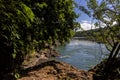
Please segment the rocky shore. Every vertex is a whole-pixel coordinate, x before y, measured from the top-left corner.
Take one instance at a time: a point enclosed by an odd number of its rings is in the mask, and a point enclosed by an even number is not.
[[[90,71],[78,70],[78,69],[74,67],[69,64],[62,62],[52,59],[52,57],[60,56],[60,54],[54,50],[52,49],[53,50],[47,49],[43,49],[45,50],[41,50],[39,53],[35,53],[35,55],[31,57],[32,56],[27,56],[26,60],[24,62],[22,68],[23,66],[23,70],[21,72],[20,76],[21,76],[19,80],[93,80],[92,78],[92,74],[94,74]]]
[[[60,56],[60,54],[54,50],[47,49],[43,49],[45,50],[41,50],[39,53],[35,53],[35,55],[33,56],[27,56],[25,61],[23,63],[23,70],[22,70],[20,75],[21,77],[17,80],[120,80],[120,72],[119,67],[120,65],[118,65],[120,62],[120,58],[117,58],[114,63],[111,64],[111,72],[110,72],[106,74],[104,74],[103,70],[106,62],[104,61],[103,61],[99,64],[97,65],[93,68],[88,71],[80,70],[71,65],[67,63],[58,61],[53,58],[56,57]],[[112,66],[113,65],[115,66]]]
[[[18,80],[93,80],[92,77],[92,72],[82,71],[84,70],[79,70],[69,64],[63,62],[55,61],[57,60],[52,60],[50,61],[49,61],[42,63],[39,65],[32,67],[25,69],[27,70],[22,71],[21,76],[22,77]]]
[[[26,57],[23,63],[22,67],[25,69],[29,68],[30,67],[36,66],[37,65],[48,61],[56,57],[60,56],[60,55],[56,50],[52,49],[45,49],[41,50],[38,52],[31,53],[33,54],[31,55],[26,56]]]

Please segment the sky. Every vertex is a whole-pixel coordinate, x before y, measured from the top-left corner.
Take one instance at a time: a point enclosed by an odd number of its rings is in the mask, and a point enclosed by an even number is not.
[[[91,21],[92,19],[87,15],[81,11],[77,9],[75,9],[75,12],[78,14],[80,14],[80,17],[77,19],[75,20],[80,23],[82,28],[85,30],[90,30],[88,29],[94,28],[92,23],[92,28],[91,25]],[[86,0],[75,0],[75,3],[76,1],[78,5],[81,5],[86,7],[87,5],[85,1]]]

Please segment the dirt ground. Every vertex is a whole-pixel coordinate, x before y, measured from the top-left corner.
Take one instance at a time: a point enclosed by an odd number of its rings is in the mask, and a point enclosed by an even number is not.
[[[92,74],[92,72],[82,71],[84,70],[79,70],[72,66],[66,63],[57,61],[55,60],[50,60],[52,61],[48,61],[34,67],[31,67],[23,71],[22,70],[21,77],[21,78],[17,80],[93,80],[92,77],[93,72]]]

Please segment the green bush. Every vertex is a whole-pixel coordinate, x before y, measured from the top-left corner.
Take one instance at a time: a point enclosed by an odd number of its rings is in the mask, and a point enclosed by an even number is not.
[[[0,80],[6,78],[10,80],[19,77],[19,74],[18,74],[21,69],[21,65],[24,60],[24,56],[25,58],[26,54],[29,54],[32,50],[36,50],[35,51],[42,49],[40,48],[44,48],[46,43],[49,44],[54,45],[56,42],[57,41],[61,43],[64,43],[65,41],[69,41],[69,40],[73,33],[73,29],[75,28],[74,24],[75,22],[76,14],[74,13],[73,6],[73,1],[71,0],[47,0],[34,0],[32,1],[28,0],[20,1],[14,0],[10,0],[4,1],[6,0],[0,0]],[[10,77],[5,77],[8,76]]]

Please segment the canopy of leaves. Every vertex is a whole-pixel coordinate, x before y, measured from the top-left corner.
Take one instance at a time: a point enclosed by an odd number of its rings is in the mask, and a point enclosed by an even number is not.
[[[33,50],[38,50],[44,47],[46,43],[48,44],[52,44],[52,45],[56,44],[56,41],[62,43],[69,40],[72,35],[73,35],[73,31],[75,27],[75,18],[77,17],[73,9],[74,9],[73,4],[73,0],[22,0],[24,1],[16,0],[10,0],[4,1],[6,0],[0,0],[0,67],[1,67],[0,71],[0,75],[2,75],[4,71],[5,72],[7,73],[10,72],[16,73],[16,72],[20,66],[23,60],[25,55],[29,53]]]

